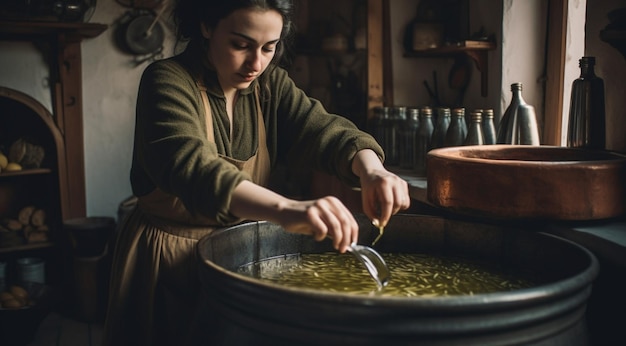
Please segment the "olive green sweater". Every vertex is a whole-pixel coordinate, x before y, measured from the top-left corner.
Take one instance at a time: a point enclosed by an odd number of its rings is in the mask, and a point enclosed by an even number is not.
[[[193,63],[192,48],[178,56],[155,62],[148,66],[142,76],[137,99],[135,134],[131,179],[133,194],[143,196],[158,188],[181,199],[190,212],[210,217],[225,225],[238,220],[227,211],[233,189],[243,180],[250,180],[249,176],[217,155],[222,154],[242,161],[253,155],[257,147],[257,110],[254,90],[259,81],[254,81],[247,89],[241,90],[234,106],[232,142],[229,137],[229,122],[227,116],[225,99],[214,72]],[[366,148],[372,149],[383,159],[382,149],[370,135],[361,131],[346,118],[328,113],[319,101],[310,98],[294,84],[285,70],[277,68],[271,71],[269,89],[261,88],[260,97],[272,167],[282,164],[292,168],[295,173],[308,173],[315,168],[326,172],[353,186],[358,186],[358,180],[351,170],[351,161],[357,151]],[[190,71],[199,71],[204,77],[212,113],[215,143],[210,143],[207,139],[204,109],[200,92]]]

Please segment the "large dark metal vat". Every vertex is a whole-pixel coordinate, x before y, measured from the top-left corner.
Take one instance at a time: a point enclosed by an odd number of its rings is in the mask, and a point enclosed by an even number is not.
[[[200,241],[198,250],[202,263],[200,271],[204,294],[199,340],[206,345],[502,345],[518,344],[533,345],[587,345],[588,341],[585,319],[586,303],[591,291],[591,285],[598,272],[597,260],[592,253],[575,243],[530,229],[493,224],[487,224],[418,215],[398,215],[393,217],[376,249],[381,252],[428,253],[465,256],[492,261],[512,270],[530,271],[547,278],[546,282],[534,288],[488,294],[436,298],[372,297],[290,288],[262,282],[236,273],[236,268],[244,264],[286,254],[333,251],[329,242],[315,242],[312,238],[287,233],[279,226],[264,222],[245,224],[218,231]],[[366,219],[359,217],[361,243],[370,243],[377,233]]]

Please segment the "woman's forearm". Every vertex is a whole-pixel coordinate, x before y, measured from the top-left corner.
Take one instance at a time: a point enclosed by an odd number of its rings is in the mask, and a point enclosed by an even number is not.
[[[275,222],[279,221],[277,214],[283,211],[290,200],[283,196],[270,190],[249,181],[242,181],[235,189],[230,201],[230,212],[237,217],[250,220],[265,220]]]
[[[372,150],[368,149],[364,149],[357,152],[352,162],[352,170],[355,175],[361,178],[365,175],[370,173],[376,170],[384,169],[383,163],[380,160],[377,154]]]

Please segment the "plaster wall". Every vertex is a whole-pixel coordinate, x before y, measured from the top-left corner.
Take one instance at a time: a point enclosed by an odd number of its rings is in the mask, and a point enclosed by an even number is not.
[[[99,36],[82,42],[84,128],[87,212],[88,216],[117,216],[118,204],[131,194],[129,174],[133,142],[135,101],[140,75],[149,62],[136,63],[134,57],[117,49],[114,41],[116,21],[129,10],[113,0],[99,1],[95,12],[90,21],[109,25],[109,29]],[[494,33],[502,42],[498,50],[489,53],[489,88],[487,97],[480,96],[479,72],[475,69],[465,99],[467,109],[493,107],[499,117],[510,100],[510,83],[520,81],[525,85],[524,94],[525,100],[539,109],[542,102],[541,75],[545,25],[545,3],[539,0],[471,0],[470,33],[484,26],[487,33]],[[568,66],[567,79],[573,81],[579,74],[576,60],[584,54],[596,55],[598,60],[597,74],[605,79],[607,102],[607,137],[610,149],[626,152],[625,119],[626,99],[621,95],[626,77],[626,60],[619,52],[598,39],[598,32],[609,22],[605,14],[611,9],[624,6],[623,0],[599,0],[589,10],[586,40],[584,23],[572,17],[567,40],[572,43],[585,41],[587,51],[573,51],[567,58],[575,67]],[[392,59],[395,103],[405,105],[423,105],[428,103],[428,95],[421,82],[432,79],[432,72],[437,71],[442,99],[449,100],[455,96],[446,84],[453,59],[440,59],[404,58],[401,51],[402,31],[415,13],[417,0],[391,0]],[[38,49],[30,43],[0,42],[0,85],[16,89],[31,95],[51,111],[51,99],[48,82],[49,71]],[[172,44],[170,28],[165,25],[166,33],[163,56],[172,55]],[[586,1],[582,0],[570,0],[570,5],[584,13]],[[564,101],[568,103],[570,90],[565,90]]]

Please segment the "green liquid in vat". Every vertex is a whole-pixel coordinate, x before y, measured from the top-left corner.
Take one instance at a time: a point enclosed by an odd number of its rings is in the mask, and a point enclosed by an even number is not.
[[[283,286],[362,295],[372,295],[390,297],[431,297],[468,295],[508,291],[535,286],[536,282],[520,275],[511,275],[495,268],[487,263],[466,259],[418,254],[381,254],[391,271],[392,278],[386,287],[379,289],[362,265],[351,254],[324,253],[320,254],[305,254],[281,256],[242,266],[237,271],[242,274]]]

